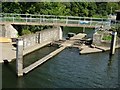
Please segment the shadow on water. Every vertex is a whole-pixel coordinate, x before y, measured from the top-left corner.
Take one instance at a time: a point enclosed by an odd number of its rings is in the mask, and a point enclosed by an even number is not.
[[[66,38],[68,33],[70,32],[78,34],[79,33],[83,33],[83,29],[84,28],[76,27],[63,27],[63,38]],[[94,29],[92,28],[85,28],[85,32],[84,33],[86,33],[88,38],[92,37],[93,33],[94,33]]]

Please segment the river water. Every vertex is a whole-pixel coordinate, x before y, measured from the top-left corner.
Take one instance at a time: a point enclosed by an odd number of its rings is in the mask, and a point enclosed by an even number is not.
[[[67,48],[57,55],[51,59],[35,69],[29,73],[23,76],[24,77],[17,78],[15,71],[15,61],[12,62],[6,65],[2,64],[2,87],[5,88],[116,88],[120,85],[118,82],[118,61],[120,58],[120,49],[117,49],[115,55],[113,55],[110,59],[109,55],[109,51],[100,53],[89,54],[83,55],[79,55],[79,50],[76,48]],[[31,63],[38,59],[44,57],[42,56],[46,55],[57,48],[55,47],[45,47],[32,53],[24,57],[24,67],[29,65]],[[66,33],[71,32],[80,33],[82,30],[78,28],[64,28],[64,35],[62,36],[66,37]],[[87,37],[91,37],[94,30],[89,30],[91,29],[87,30],[86,29],[86,33],[90,35]]]

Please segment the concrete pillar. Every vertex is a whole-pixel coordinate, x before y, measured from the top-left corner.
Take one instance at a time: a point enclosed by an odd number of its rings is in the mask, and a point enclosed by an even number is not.
[[[110,55],[114,54],[115,52],[116,40],[117,32],[112,32],[112,37],[110,50]]]
[[[62,27],[59,27],[59,39],[62,40],[63,34]]]
[[[16,68],[17,76],[20,77],[18,76],[23,76],[23,40],[22,39],[18,39],[17,41],[17,45],[16,56]]]

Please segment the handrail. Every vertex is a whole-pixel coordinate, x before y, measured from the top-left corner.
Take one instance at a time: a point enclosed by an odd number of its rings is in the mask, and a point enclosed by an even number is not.
[[[5,13],[0,13],[0,22],[10,22],[15,23],[20,22],[31,23],[29,22],[44,23],[50,23],[55,24],[53,23],[66,24],[72,24],[83,25],[96,26],[96,24],[99,25],[106,25],[108,24],[109,26],[110,20],[105,18],[100,18],[84,17],[68,16],[63,16],[47,15],[31,14],[21,14]]]
[[[108,18],[99,18],[89,17],[85,17],[73,16],[64,16],[52,15],[48,15],[36,14],[21,14],[9,13],[0,13],[1,16],[1,14],[6,15],[14,15],[12,16],[17,15],[22,16],[20,15],[29,16],[27,15],[36,16],[49,16],[60,17],[64,17],[67,18],[65,17],[74,18],[82,18],[95,19],[104,19],[108,20]]]

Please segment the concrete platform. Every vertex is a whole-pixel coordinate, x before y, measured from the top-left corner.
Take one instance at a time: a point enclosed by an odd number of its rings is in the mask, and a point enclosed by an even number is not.
[[[12,47],[12,43],[0,43],[0,63],[5,62],[2,60],[6,60],[5,59],[9,61],[9,62],[16,57],[16,51],[14,47],[13,45]]]
[[[7,62],[10,62],[14,59],[16,59],[16,49],[12,44],[14,43],[0,43],[0,63],[1,63],[5,62],[2,60],[6,60],[5,59],[9,61]],[[23,50],[23,55],[25,55],[34,51],[45,46],[46,45],[51,43],[52,42],[48,42],[41,44],[37,44],[28,48],[25,50]]]
[[[87,35],[87,34],[84,33],[80,33],[70,38],[70,40],[76,39],[75,40],[81,39]]]
[[[80,52],[80,54],[87,54],[99,52],[100,52],[104,51],[96,48],[92,48],[86,45],[84,45],[81,47],[82,49]]]

